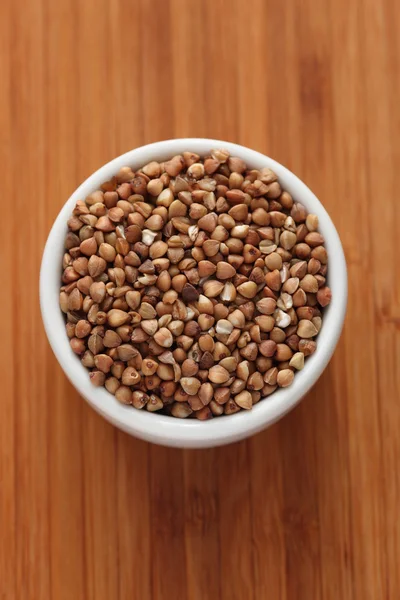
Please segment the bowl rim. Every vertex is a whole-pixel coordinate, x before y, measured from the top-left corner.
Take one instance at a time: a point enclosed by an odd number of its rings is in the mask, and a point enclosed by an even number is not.
[[[240,440],[256,433],[275,422],[292,409],[313,386],[329,362],[341,334],[347,306],[347,273],[345,257],[340,239],[335,227],[325,208],[310,189],[295,174],[278,162],[264,154],[241,145],[226,141],[207,138],[178,138],[151,143],[131,150],[106,163],[79,185],[62,207],[49,233],[43,254],[40,272],[40,303],[43,322],[48,339],[54,353],[67,378],[92,407],[107,420],[125,432],[145,440],[166,446],[196,448],[217,446]],[[279,389],[266,399],[261,399],[251,410],[204,421],[194,420],[184,420],[139,410],[121,404],[104,388],[96,388],[90,382],[87,370],[72,351],[66,334],[64,318],[59,307],[59,290],[64,237],[67,229],[66,223],[77,200],[84,198],[103,182],[109,179],[123,166],[129,165],[136,169],[152,160],[163,160],[187,150],[203,155],[208,154],[211,148],[226,148],[232,155],[241,156],[251,168],[269,167],[275,171],[283,187],[310,212],[317,214],[319,221],[319,229],[324,237],[329,259],[328,283],[332,290],[332,301],[325,311],[323,326],[318,336],[318,349],[312,356],[308,357],[304,369],[296,374],[291,387]]]

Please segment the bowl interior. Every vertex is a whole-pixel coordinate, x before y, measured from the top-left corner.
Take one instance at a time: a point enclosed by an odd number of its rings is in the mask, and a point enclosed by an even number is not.
[[[160,444],[182,447],[206,447],[219,445],[238,440],[253,434],[276,421],[294,407],[313,385],[326,366],[334,350],[341,332],[347,303],[347,280],[345,259],[339,236],[326,210],[307,186],[285,167],[265,155],[241,146],[224,141],[195,138],[162,141],[135,149],[113,160],[91,175],[71,196],[61,210],[50,232],[43,255],[40,277],[40,296],[42,315],[47,335],[57,359],[70,381],[96,411],[119,428],[140,438]],[[311,212],[319,216],[319,229],[325,239],[329,258],[328,284],[332,290],[332,302],[324,312],[323,326],[317,338],[317,352],[307,359],[303,370],[297,373],[291,386],[277,391],[269,397],[258,402],[251,411],[242,411],[233,415],[219,417],[208,421],[182,420],[121,405],[114,397],[103,388],[96,388],[91,385],[87,371],[70,348],[65,329],[64,318],[59,307],[59,289],[64,240],[67,229],[66,223],[78,199],[83,199],[116,173],[123,166],[129,165],[135,170],[152,160],[162,161],[187,149],[203,156],[209,153],[212,148],[226,148],[233,155],[243,158],[250,168],[270,167],[277,173],[282,187]]]

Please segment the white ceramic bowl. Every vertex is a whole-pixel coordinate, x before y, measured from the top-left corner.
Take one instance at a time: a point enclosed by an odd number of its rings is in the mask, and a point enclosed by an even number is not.
[[[49,341],[59,363],[72,384],[96,411],[113,424],[128,433],[151,442],[175,447],[211,447],[237,441],[254,434],[274,423],[294,407],[315,383],[329,362],[340,336],[345,315],[347,300],[347,278],[345,258],[338,234],[326,210],[308,187],[286,168],[265,155],[242,146],[219,140],[193,138],[166,140],[137,148],[118,157],[102,167],[88,178],[71,196],[62,208],[50,232],[43,255],[40,276],[40,296],[42,316]],[[59,307],[59,290],[66,223],[78,199],[83,199],[115,174],[122,166],[129,165],[135,170],[151,160],[161,161],[187,150],[206,156],[212,148],[226,148],[232,155],[242,157],[250,168],[271,167],[277,174],[281,184],[294,198],[319,217],[320,231],[325,238],[329,259],[328,284],[332,290],[332,302],[324,313],[323,326],[318,338],[317,352],[306,360],[304,369],[297,373],[291,386],[277,391],[269,397],[257,403],[251,411],[241,411],[233,415],[223,416],[206,421],[191,419],[184,420],[132,408],[121,404],[103,388],[93,387],[89,380],[88,371],[82,366],[78,357],[72,352],[65,330],[64,318]]]

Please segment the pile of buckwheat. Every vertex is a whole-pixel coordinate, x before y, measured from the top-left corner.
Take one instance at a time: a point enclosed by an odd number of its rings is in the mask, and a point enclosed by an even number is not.
[[[153,161],[134,172],[127,166],[84,200],[78,201],[68,222],[59,305],[66,316],[66,328],[72,349],[90,371],[91,382],[96,386],[104,386],[121,403],[182,418],[193,416],[201,420],[250,408],[262,398],[292,383],[296,371],[303,368],[305,358],[315,352],[317,335],[322,325],[322,310],[331,300],[331,290],[326,286],[327,256],[323,238],[318,232],[318,219],[282,189],[274,172],[268,168],[258,170],[248,169],[244,161],[221,149],[202,159],[194,152],[186,152],[162,163]]]

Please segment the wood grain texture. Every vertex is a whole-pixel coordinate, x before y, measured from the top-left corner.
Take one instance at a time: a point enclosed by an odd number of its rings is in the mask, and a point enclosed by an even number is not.
[[[398,200],[400,152],[400,14],[397,0],[288,0],[280,3],[269,0],[57,0],[3,0],[0,7],[0,159],[3,166],[0,265],[3,280],[0,361],[0,600],[218,599],[225,600],[397,600],[400,592],[400,295],[399,274],[400,205]],[[67,197],[91,172],[118,154],[150,141],[181,136],[218,137],[251,146],[281,161],[303,178],[322,200],[340,231],[348,261],[350,298],[345,329],[334,358],[315,388],[293,412],[268,430],[244,442],[215,450],[183,451],[152,446],[121,433],[92,412],[65,379],[45,339],[38,305],[38,275],[42,250],[52,222]]]

